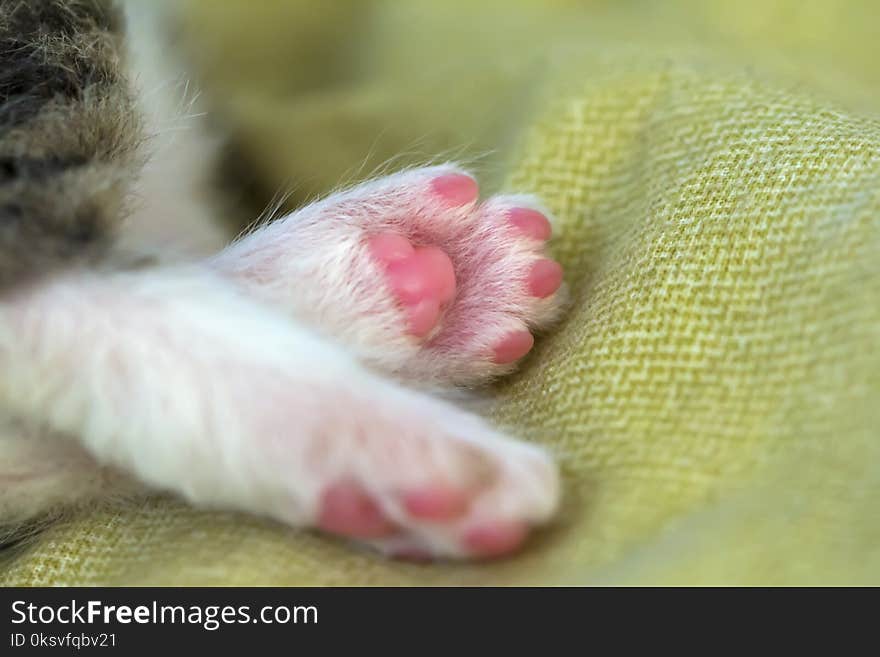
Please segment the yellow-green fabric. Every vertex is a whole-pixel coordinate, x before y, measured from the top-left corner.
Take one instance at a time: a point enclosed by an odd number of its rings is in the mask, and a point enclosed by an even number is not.
[[[269,190],[293,183],[295,203],[372,172],[430,159],[462,157],[474,163],[485,189],[539,192],[560,219],[552,248],[565,267],[574,303],[561,328],[541,339],[520,373],[496,387],[497,419],[527,439],[547,444],[563,463],[566,502],[557,523],[514,558],[486,565],[393,563],[330,539],[233,514],[197,512],[170,500],[153,500],[134,508],[89,511],[0,557],[2,584],[228,584],[337,585],[486,584],[880,584],[880,90],[880,54],[875,33],[880,13],[877,2],[774,0],[648,2],[635,0],[549,1],[264,2],[204,0],[194,7],[192,41],[222,120],[237,126],[257,179]]]

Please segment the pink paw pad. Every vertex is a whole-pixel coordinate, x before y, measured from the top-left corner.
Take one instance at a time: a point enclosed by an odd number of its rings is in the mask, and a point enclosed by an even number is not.
[[[542,298],[548,297],[555,293],[562,284],[563,276],[563,271],[560,264],[550,259],[543,259],[538,261],[533,265],[528,277],[528,288],[531,295],[535,297]]]
[[[437,521],[448,520],[459,516],[467,510],[470,500],[467,495],[459,490],[441,487],[436,487],[409,493],[404,497],[404,506],[408,514],[416,519]]]
[[[384,264],[388,282],[400,303],[406,308],[409,332],[416,337],[424,337],[436,326],[443,309],[454,297],[456,285],[454,268],[447,254],[437,247],[413,247],[409,240],[397,234],[388,233],[371,237],[370,242],[371,253]]]
[[[498,364],[508,364],[518,360],[525,356],[532,348],[534,344],[534,338],[530,332],[526,330],[511,332],[494,347],[494,361]]]
[[[431,183],[434,192],[439,196],[447,203],[452,206],[461,206],[472,202],[477,199],[479,192],[479,188],[477,183],[472,177],[462,174],[447,174],[433,179]]]
[[[357,538],[377,538],[385,536],[393,532],[395,528],[383,514],[373,499],[368,496],[358,485],[350,483],[342,483],[329,487],[322,496],[317,522],[319,528],[332,533]]]
[[[523,235],[536,240],[545,241],[551,237],[552,229],[550,222],[543,214],[534,210],[526,208],[515,208],[508,211],[508,221]]]
[[[528,531],[525,525],[521,523],[507,523],[505,524],[490,524],[474,527],[467,532],[464,537],[464,545],[475,557],[489,558],[502,556],[511,553],[521,546],[527,537]]]

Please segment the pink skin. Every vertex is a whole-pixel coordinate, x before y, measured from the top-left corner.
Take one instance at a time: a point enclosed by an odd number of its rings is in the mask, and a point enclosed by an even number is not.
[[[384,233],[371,238],[370,247],[373,255],[385,265],[387,279],[399,301],[406,307],[409,333],[416,337],[425,337],[438,323],[443,307],[453,299],[455,292],[455,276],[452,262],[444,252],[435,247],[414,248],[406,238],[393,233]]]
[[[393,532],[395,528],[392,523],[385,518],[377,505],[358,485],[348,482],[343,482],[330,487],[323,493],[317,526],[330,533],[361,539],[377,538],[385,536]]]
[[[477,199],[479,191],[477,182],[472,177],[462,174],[449,174],[435,178],[432,182],[432,187],[435,193],[442,197],[450,206],[459,206],[473,202]]]
[[[523,524],[517,523],[509,524],[493,524],[481,525],[471,529],[465,535],[464,542],[471,553],[475,556],[483,558],[494,558],[513,552],[521,546],[528,533],[528,528]]]
[[[508,212],[508,216],[510,223],[514,226],[524,235],[533,239],[541,241],[546,241],[551,237],[552,229],[549,220],[540,213],[535,210],[524,208],[514,208]]]
[[[437,487],[427,490],[411,492],[404,497],[404,506],[410,516],[423,520],[430,520],[439,521],[448,520],[459,516],[466,512],[470,501],[468,497],[464,492],[449,488]]]
[[[395,527],[391,521],[385,518],[378,506],[359,485],[347,481],[338,483],[323,492],[317,526],[328,532],[355,538],[379,538],[395,532]],[[469,502],[468,496],[463,492],[443,486],[439,486],[429,489],[411,492],[403,496],[404,508],[411,517],[421,520],[432,521],[446,521],[462,515],[467,509]]]
[[[530,273],[528,283],[530,293],[534,296],[540,298],[548,297],[557,291],[562,283],[563,275],[562,267],[557,262],[547,259],[538,261],[534,264]]]
[[[531,333],[525,330],[514,332],[509,334],[498,343],[494,348],[494,361],[499,364],[506,364],[514,362],[525,356],[530,351],[534,344],[534,339]]]

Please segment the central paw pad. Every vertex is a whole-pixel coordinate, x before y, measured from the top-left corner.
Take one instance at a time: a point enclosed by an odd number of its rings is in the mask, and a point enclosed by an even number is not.
[[[454,297],[456,284],[454,268],[451,259],[438,247],[415,247],[403,236],[393,233],[385,233],[371,238],[370,245],[373,255],[384,267],[387,280],[398,301],[406,309],[408,333],[420,338],[429,334],[438,323],[442,312]]]

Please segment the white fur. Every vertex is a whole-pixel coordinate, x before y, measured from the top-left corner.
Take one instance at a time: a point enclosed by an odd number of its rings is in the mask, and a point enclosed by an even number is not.
[[[198,268],[184,268],[97,276],[89,273],[70,274],[7,299],[0,325],[0,365],[5,373],[0,398],[8,414],[25,422],[39,422],[56,434],[75,436],[99,462],[126,470],[152,487],[173,491],[200,505],[239,509],[271,516],[297,526],[313,523],[322,490],[337,480],[355,480],[378,501],[384,512],[426,547],[441,554],[463,555],[460,533],[480,520],[538,522],[546,520],[555,508],[557,494],[555,470],[543,451],[504,439],[476,417],[369,373],[344,351],[284,317],[239,295],[231,286]],[[401,494],[437,483],[479,489],[467,517],[445,525],[423,526],[408,519],[401,506]]]
[[[126,40],[131,72],[130,77],[145,124],[147,162],[132,194],[132,210],[123,227],[117,248],[123,252],[149,256],[161,262],[179,262],[218,251],[226,244],[228,237],[217,221],[216,195],[209,179],[210,163],[216,159],[217,139],[210,134],[201,118],[202,111],[196,86],[192,84],[172,55],[161,28],[164,12],[171,8],[165,0],[134,1],[125,4],[127,29]]]

